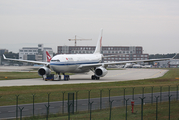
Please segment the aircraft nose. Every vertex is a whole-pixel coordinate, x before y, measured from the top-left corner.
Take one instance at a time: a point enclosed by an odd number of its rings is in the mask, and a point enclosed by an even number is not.
[[[50,67],[53,71],[54,66],[50,63]]]

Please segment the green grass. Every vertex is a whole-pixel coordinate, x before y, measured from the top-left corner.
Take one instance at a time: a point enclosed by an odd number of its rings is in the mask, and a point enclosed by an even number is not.
[[[146,120],[154,120],[156,117],[156,110],[155,112],[156,107],[155,104],[151,105],[152,104],[146,104],[148,105],[144,105],[143,112],[143,119]],[[123,120],[125,119],[126,111],[125,107],[121,107],[119,108],[113,108],[112,110],[111,119],[114,120]],[[168,120],[168,102],[163,102],[165,103],[159,104],[158,108],[158,119],[167,120]],[[135,111],[135,114],[132,114],[131,111],[131,106],[128,106],[128,113],[127,118],[130,120],[140,120],[141,118],[141,107],[142,106],[138,105],[134,107]],[[95,120],[108,120],[109,118],[109,109],[105,110],[92,112],[92,119]],[[179,102],[174,102],[176,101],[172,102],[171,103],[171,120],[174,120],[179,119],[178,110]],[[76,114],[71,116],[71,119],[74,120],[84,120],[89,119],[89,113],[85,113],[81,114]],[[62,120],[66,120],[68,117],[69,116],[65,116],[61,117],[54,117],[49,120],[58,120],[58,119]]]
[[[91,90],[91,98],[94,98],[99,97],[100,93],[100,89],[103,89],[103,97],[108,97],[109,94],[108,89],[111,89],[111,96],[116,96],[123,95],[124,88],[126,88],[126,92],[125,90],[126,95],[131,95],[132,93],[132,87],[135,87],[135,94],[141,94],[142,92],[142,87],[145,87],[144,92],[146,93],[150,93],[151,91],[151,87],[154,86],[154,92],[159,92],[160,90],[160,86],[163,86],[161,91],[168,91],[168,85],[171,85],[170,89],[171,91],[175,91],[176,89],[176,85],[179,84],[179,80],[174,78],[179,77],[179,69],[170,69],[170,71],[166,73],[163,77],[154,79],[143,80],[127,81],[116,82],[102,83],[79,84],[65,85],[55,85],[35,86],[24,86],[4,87],[0,87],[0,96],[2,96],[0,99],[0,106],[7,105],[14,105],[16,99],[15,95],[20,95],[19,98],[19,104],[32,103],[32,94],[36,94],[35,97],[35,101],[36,103],[41,102],[47,102],[47,93],[51,93],[50,96],[50,101],[57,101],[62,100],[62,91],[65,91],[65,100],[67,100],[67,94],[68,92],[72,92],[79,91],[78,94],[78,99],[83,99],[88,98],[88,90]]]
[[[30,72],[0,72],[0,80],[5,80],[20,79],[27,79],[36,78],[40,78],[40,77],[37,72],[32,72],[28,71]]]
[[[39,76],[37,71],[30,71],[28,72],[0,72],[0,80],[8,80],[23,79],[28,79],[37,78],[41,78],[43,77]],[[68,73],[65,75],[73,75],[69,73]],[[50,73],[53,74],[55,74],[55,72]]]
[[[4,87],[0,87],[0,100],[0,106],[9,105],[15,105],[16,103],[16,96],[14,95],[19,95],[19,104],[32,103],[32,94],[35,94],[35,103],[44,102],[48,102],[47,97],[48,99],[47,93],[51,93],[50,96],[50,102],[53,101],[61,101],[62,99],[62,91],[66,92],[65,93],[65,100],[67,100],[67,94],[68,92],[72,92],[79,91],[78,94],[78,99],[83,99],[88,98],[88,90],[91,90],[91,98],[94,98],[99,97],[100,93],[100,89],[103,89],[103,93],[102,97],[108,97],[109,94],[108,89],[111,89],[111,96],[116,96],[123,95],[124,88],[126,88],[125,92],[127,96],[132,94],[132,87],[135,87],[135,94],[141,94],[142,92],[142,87],[145,87],[144,92],[146,93],[150,93],[151,91],[151,87],[154,86],[154,92],[159,92],[160,90],[160,86],[162,86],[162,91],[168,91],[168,87],[170,84],[170,88],[171,92],[176,90],[176,85],[178,85],[179,84],[179,80],[174,78],[179,77],[179,69],[177,68],[172,68],[162,77],[158,78],[145,80],[125,81],[118,82],[100,83],[81,84],[65,85],[56,85],[36,86]],[[155,119],[155,104],[152,105],[150,104],[144,106],[144,119],[152,120]],[[98,110],[92,112],[92,119],[95,120],[105,120],[109,119],[109,109],[108,109],[100,111]],[[125,119],[125,109],[126,108],[123,107],[119,108],[113,108],[112,113],[112,119],[117,120],[121,120]],[[167,102],[165,103],[159,104],[159,111],[158,118],[163,120],[168,119],[168,106]],[[173,101],[171,105],[171,119],[175,119],[174,120],[179,118],[178,109],[179,103]],[[130,105],[128,108],[128,119],[140,120],[140,105],[135,107],[136,114],[131,114],[130,111]],[[89,113],[87,112],[81,112],[78,114],[72,115],[71,118],[73,120],[82,120],[89,119]],[[65,120],[69,117],[66,114],[66,116],[59,114],[55,114],[57,115],[51,115],[53,120],[62,119],[60,120]],[[40,118],[44,116],[39,116],[41,117],[37,117],[37,119],[42,119]],[[19,73],[13,73],[18,76]]]
[[[155,103],[153,104],[147,104],[143,106],[143,119],[146,120],[155,120],[156,118],[156,105]],[[167,102],[161,102],[163,103],[158,103],[158,119],[161,120],[168,120],[169,116],[169,103]],[[102,110],[93,110],[91,116],[92,120],[109,120],[110,110],[108,109],[104,109]],[[126,107],[115,107],[117,108],[112,108],[111,115],[111,119],[114,120],[125,120],[126,114]],[[141,118],[141,105],[135,105],[134,108],[134,112],[132,115],[131,110],[131,106],[128,106],[127,109],[127,119],[130,120],[140,120]],[[178,111],[179,101],[172,101],[170,105],[170,119],[173,120],[178,120],[179,118],[179,117]],[[74,114],[71,114],[70,117],[71,120],[86,120],[90,118],[90,113],[86,111],[84,112],[78,112]],[[67,120],[68,118],[68,114],[64,114],[58,113],[57,114],[53,114],[49,115],[49,120]],[[24,118],[24,120],[29,120],[33,119],[36,120],[43,120],[47,117],[45,116],[36,116],[35,118],[29,117],[31,118]]]
[[[155,104],[151,105],[152,104],[146,104],[148,105],[144,105],[143,112],[143,119],[146,120],[155,120],[156,116],[156,108]],[[122,107],[118,108],[113,108],[112,110],[111,119],[114,120],[124,120],[125,118],[126,113],[126,109],[125,107]],[[168,120],[168,102],[164,102],[164,103],[158,105],[158,119],[167,120]],[[138,105],[134,107],[135,111],[135,114],[132,114],[131,111],[131,106],[128,106],[127,118],[130,120],[140,120],[141,118],[141,107],[142,106]],[[109,115],[110,113],[109,109],[107,109],[105,110],[92,112],[92,119],[95,120],[107,120],[109,119]],[[170,116],[171,120],[175,120],[179,119],[178,109],[179,103],[174,101],[172,102],[171,103],[171,114]],[[71,119],[74,120],[84,120],[89,119],[89,113],[84,113],[80,114],[76,114],[71,116]],[[58,119],[62,120],[66,120],[68,117],[69,116],[65,116],[61,117],[53,117],[50,119],[48,120],[58,120]]]

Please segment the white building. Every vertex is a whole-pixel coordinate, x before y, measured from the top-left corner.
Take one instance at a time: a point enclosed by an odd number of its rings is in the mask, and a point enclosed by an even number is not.
[[[48,51],[52,58],[53,56],[53,52],[52,48],[48,47],[44,47],[44,45],[42,44],[38,44],[38,47],[24,47],[21,49],[19,49],[19,59],[30,60],[42,61],[46,61],[46,51]]]

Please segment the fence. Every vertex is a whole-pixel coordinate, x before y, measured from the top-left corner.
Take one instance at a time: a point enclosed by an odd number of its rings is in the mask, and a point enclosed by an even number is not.
[[[61,116],[68,116],[68,120],[72,116],[76,116],[83,113],[85,111],[89,112],[89,117],[87,114],[86,119],[98,119],[98,116],[94,115],[93,117],[93,112],[98,112],[102,111],[101,115],[107,111],[108,115],[105,114],[107,118],[111,119],[115,119],[114,115],[119,113],[115,113],[115,109],[119,109],[123,110],[121,116],[117,117],[128,119],[133,115],[130,111],[131,105],[131,101],[134,101],[134,110],[138,110],[132,113],[141,117],[139,119],[143,120],[143,115],[145,111],[144,104],[155,106],[157,108],[153,108],[153,112],[155,113],[155,120],[162,116],[158,116],[158,110],[160,106],[158,102],[160,103],[168,101],[167,105],[168,105],[168,120],[171,116],[171,101],[174,100],[178,101],[178,85],[174,86],[160,86],[138,87],[128,87],[99,89],[91,90],[71,91],[67,91],[53,92],[53,91],[46,93],[42,92],[30,94],[6,95],[0,96],[0,118],[8,118],[13,117],[17,119],[18,118],[22,119],[22,116],[33,116],[31,117],[40,116],[45,116],[47,120],[50,117],[54,117],[54,113]],[[74,93],[73,99],[74,99],[73,107],[74,105],[74,112],[68,112],[68,108],[71,108],[72,104],[68,104],[68,93]],[[139,113],[139,106],[141,107]],[[11,105],[13,103],[17,105]],[[5,107],[4,105],[10,105]]]

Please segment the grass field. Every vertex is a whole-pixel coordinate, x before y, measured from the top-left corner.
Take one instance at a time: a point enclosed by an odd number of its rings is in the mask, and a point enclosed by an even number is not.
[[[132,87],[135,87],[135,94],[141,94],[142,92],[142,88],[145,87],[145,93],[150,93],[151,91],[151,87],[154,86],[154,92],[159,92],[160,90],[160,86],[162,86],[162,91],[168,91],[168,85],[170,85],[170,90],[175,92],[176,88],[176,84],[177,86],[179,84],[179,80],[174,78],[179,77],[179,69],[175,68],[169,70],[163,77],[154,79],[145,80],[125,81],[118,82],[100,83],[81,84],[63,85],[55,85],[35,86],[26,86],[4,87],[0,87],[0,97],[1,95],[0,101],[1,99],[0,106],[5,105],[11,105],[15,104],[15,99],[16,101],[15,95],[20,95],[19,98],[19,104],[30,103],[32,102],[32,94],[36,94],[35,101],[36,103],[41,102],[47,102],[47,93],[51,93],[50,96],[50,101],[57,101],[62,100],[62,92],[66,92],[64,93],[79,91],[78,94],[78,99],[83,99],[88,98],[88,90],[91,90],[91,98],[94,98],[99,97],[100,92],[98,91],[103,88],[103,97],[107,97],[108,95],[108,89],[111,89],[111,96],[116,96],[123,95],[123,89],[126,88],[126,95],[132,94]],[[67,95],[65,95],[65,100],[67,99]]]
[[[36,78],[40,78],[40,77],[37,72],[0,72],[0,80],[5,80],[20,79],[27,79]]]
[[[148,105],[144,105],[143,110],[143,119],[146,120],[155,120],[156,118],[156,106],[155,104],[151,105],[152,104],[146,104]],[[113,108],[111,114],[111,119],[114,120],[124,120],[126,116],[126,109],[125,107],[121,107],[119,108]],[[160,104],[158,104],[158,119],[164,120],[168,120],[168,113],[169,115],[168,108],[168,102],[164,102]],[[135,106],[135,112],[133,115],[131,112],[131,106],[128,106],[127,109],[127,118],[130,120],[140,120],[141,118],[141,107],[142,106],[139,105]],[[97,111],[92,112],[92,119],[95,120],[107,120],[109,119],[109,115],[110,113],[109,109],[105,109],[107,110]],[[171,108],[172,108],[170,112],[171,112],[170,119],[173,120],[178,120],[179,118],[178,110],[179,102],[173,101],[171,104]],[[71,116],[71,119],[74,120],[82,120],[89,119],[89,113],[84,113],[80,114],[76,114]],[[69,117],[67,116],[63,116],[61,117],[54,117],[49,120],[65,120]]]
[[[143,107],[143,119],[146,120],[155,120],[156,118],[156,103],[152,103],[154,104],[145,104]],[[168,120],[169,118],[169,102],[161,102],[163,103],[158,103],[158,111],[157,118],[160,120]],[[91,119],[94,120],[109,120],[110,113],[110,109],[104,109],[102,110],[96,110],[92,111],[91,115]],[[126,107],[119,107],[115,108],[112,108],[111,115],[111,119],[114,120],[125,120],[126,118]],[[141,120],[141,105],[135,105],[134,108],[134,113],[131,113],[131,106],[128,106],[127,109],[127,119],[130,120]],[[179,101],[172,101],[170,104],[170,120],[178,120],[179,118],[178,110],[179,102]],[[70,117],[71,120],[85,120],[90,118],[90,113],[86,111],[87,112],[78,112],[74,114],[71,114]],[[68,114],[64,114],[58,113],[57,114],[53,114],[49,115],[49,120],[67,120],[68,118]],[[43,120],[47,117],[45,116],[37,116],[33,118],[24,118],[24,120],[32,120],[30,119],[39,120]]]
[[[160,86],[162,86],[162,91],[168,91],[168,86],[170,86],[170,91],[175,91],[176,87],[179,83],[179,79],[175,79],[179,77],[179,69],[177,68],[171,68],[163,77],[152,79],[145,80],[125,81],[118,82],[100,83],[81,84],[65,85],[56,85],[36,86],[4,87],[0,87],[0,100],[0,106],[8,105],[12,105],[16,104],[16,99],[15,95],[19,95],[19,104],[32,103],[32,94],[35,94],[35,103],[43,102],[47,102],[48,100],[47,93],[51,93],[50,96],[50,102],[53,101],[61,101],[62,99],[62,92],[65,92],[65,100],[67,100],[67,94],[68,92],[72,92],[79,91],[78,94],[78,99],[83,99],[88,98],[88,90],[91,90],[91,98],[94,98],[99,97],[101,88],[103,91],[103,97],[108,97],[108,89],[111,89],[111,96],[118,96],[123,95],[124,88],[126,88],[125,91],[126,95],[131,95],[132,93],[132,88],[135,87],[135,94],[141,94],[142,92],[142,88],[145,87],[145,89],[144,93],[149,93],[151,92],[151,88],[154,87],[154,92],[159,92],[160,90]],[[144,105],[144,118],[147,119],[151,120],[155,119],[155,104],[151,105],[152,104],[148,105]],[[109,119],[109,109],[105,110],[99,111],[94,111],[92,114],[92,118],[95,120],[105,120]],[[113,108],[112,113],[112,119],[120,120],[125,119],[125,108],[121,107],[123,108]],[[168,104],[162,103],[159,109],[159,119],[168,119],[168,113],[167,115],[168,108]],[[179,115],[177,114],[179,109],[178,110],[179,103],[173,101],[171,105],[171,115],[174,120],[179,118]],[[72,120],[77,120],[81,119],[82,120],[89,119],[89,113],[87,112],[80,112],[80,114],[76,114],[71,116]],[[138,112],[135,114],[131,114],[130,111],[130,107],[128,107],[128,119],[132,119],[136,120],[140,119],[140,105],[134,109]],[[55,115],[53,115],[52,119],[55,120],[60,119],[65,120],[69,116],[56,115],[57,116],[61,116],[60,118],[58,117],[54,117]],[[19,73],[13,73],[18,76]],[[33,77],[31,73],[26,73],[29,74]],[[33,73],[36,74],[38,73]],[[39,119],[41,118],[36,118]]]
[[[0,80],[8,80],[23,79],[28,79],[37,78],[41,78],[43,77],[39,76],[37,71],[29,71],[27,72],[0,72]],[[67,75],[71,75],[73,74],[67,73],[65,74]],[[55,74],[55,72],[51,72],[51,74]]]

